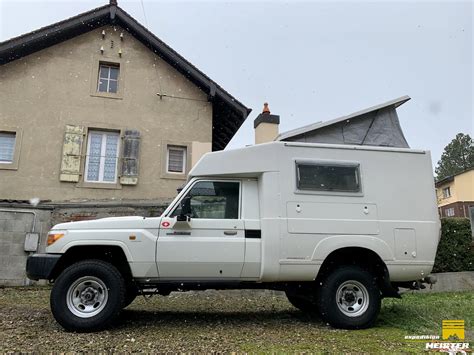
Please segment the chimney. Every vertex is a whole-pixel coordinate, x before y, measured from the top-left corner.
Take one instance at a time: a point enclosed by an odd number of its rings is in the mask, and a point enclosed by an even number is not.
[[[279,115],[272,115],[268,106],[268,103],[264,103],[264,107],[262,113],[254,120],[255,138],[255,144],[259,144],[274,141],[279,133],[279,127],[280,119]]]

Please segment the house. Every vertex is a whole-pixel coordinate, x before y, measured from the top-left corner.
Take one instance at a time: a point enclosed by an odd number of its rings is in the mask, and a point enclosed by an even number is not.
[[[44,247],[47,230],[57,222],[129,214],[157,215],[185,181],[187,173],[205,152],[224,149],[251,111],[210,78],[144,27],[111,0],[109,4],[0,43],[0,240],[9,246],[1,249],[0,283],[22,282],[26,254],[25,234],[29,245]]]
[[[26,200],[36,196],[42,200],[107,199],[132,199],[169,198],[174,196],[176,189],[184,180],[187,172],[203,153],[224,148],[251,111],[172,49],[152,34],[112,1],[110,4],[10,40],[0,43],[0,187],[0,199]]]
[[[470,218],[470,213],[474,214],[474,168],[443,179],[436,182],[436,192],[437,196],[439,213],[441,217],[463,217]]]

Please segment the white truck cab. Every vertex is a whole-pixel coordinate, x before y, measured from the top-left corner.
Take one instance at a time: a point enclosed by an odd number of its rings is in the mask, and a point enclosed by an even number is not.
[[[105,327],[139,294],[157,293],[166,295],[173,291],[212,289],[262,288],[285,291],[291,304],[305,312],[318,315],[333,326],[343,328],[365,328],[374,324],[383,297],[399,297],[398,287],[420,288],[420,282],[434,282],[429,275],[433,266],[439,237],[440,224],[437,211],[430,153],[422,150],[344,145],[273,142],[234,150],[206,154],[190,172],[187,184],[160,217],[122,217],[58,224],[49,232],[47,254],[35,254],[28,259],[27,274],[32,279],[47,279],[55,283],[51,295],[52,314],[65,329],[91,331]]]

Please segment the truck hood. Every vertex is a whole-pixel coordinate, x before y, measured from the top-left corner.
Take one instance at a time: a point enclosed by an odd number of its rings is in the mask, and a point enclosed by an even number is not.
[[[125,216],[127,217],[111,217],[99,219],[64,223],[58,224],[53,227],[52,230],[76,230],[99,229],[135,229],[158,228],[161,217]]]

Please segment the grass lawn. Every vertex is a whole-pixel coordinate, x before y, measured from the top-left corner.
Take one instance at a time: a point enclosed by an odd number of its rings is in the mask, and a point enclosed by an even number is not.
[[[378,321],[373,329],[355,331],[335,330],[318,320],[309,318],[291,306],[283,294],[270,292],[240,291],[181,293],[173,293],[168,297],[156,296],[149,299],[139,298],[125,310],[114,328],[94,334],[66,333],[54,320],[49,309],[49,288],[0,288],[0,352],[15,351],[53,351],[57,352],[78,351],[211,352],[365,352],[371,353],[390,352],[424,352],[425,341],[408,341],[403,338],[407,335],[441,335],[441,321],[445,319],[464,319],[466,323],[466,339],[474,346],[473,324],[474,320],[474,293],[404,294],[403,300],[385,299]]]

